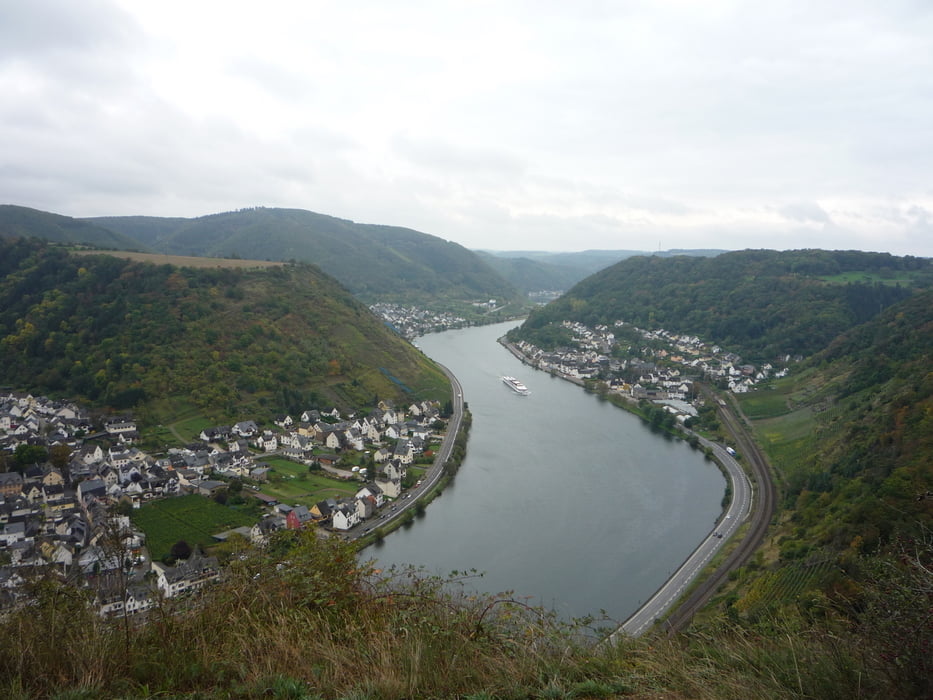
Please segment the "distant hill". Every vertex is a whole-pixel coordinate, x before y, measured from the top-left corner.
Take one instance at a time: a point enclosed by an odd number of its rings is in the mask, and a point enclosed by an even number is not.
[[[126,250],[149,250],[146,246],[136,239],[88,221],[13,205],[0,205],[0,238],[27,237],[39,238],[50,242],[81,245],[86,245],[94,248]]]
[[[164,405],[167,413],[177,413],[182,406],[193,405],[218,420],[245,414],[257,415],[334,404],[345,407],[371,406],[375,397],[405,401],[417,398],[447,398],[448,383],[438,369],[419,352],[392,332],[334,280],[309,264],[294,264],[258,269],[176,267],[135,262],[108,255],[76,255],[34,240],[0,241],[0,384],[54,396],[67,396],[118,409]]]
[[[619,319],[646,328],[664,328],[675,332],[695,334],[737,352],[751,360],[769,360],[782,355],[810,355],[826,347],[838,335],[870,319],[885,308],[910,296],[915,289],[933,284],[933,264],[927,259],[850,251],[784,251],[750,250],[726,253],[713,257],[631,257],[592,275],[569,290],[564,296],[531,314],[516,335],[548,347],[560,342],[559,321],[574,320],[590,325],[611,324]]]
[[[565,291],[581,280],[613,264],[629,257],[651,255],[666,257],[677,255],[702,256],[714,256],[726,251],[720,250],[673,250],[654,253],[630,250],[590,250],[574,252],[520,251],[501,251],[483,250],[478,252],[488,264],[522,292],[527,293],[545,290],[552,291]]]
[[[395,301],[409,303],[431,303],[440,298],[463,301],[496,299],[506,301],[518,297],[517,290],[475,254],[457,244],[407,228],[364,224],[297,209],[255,208],[188,219],[144,217],[98,217],[86,221],[136,239],[157,252],[170,254],[311,262],[333,276],[364,301]]]
[[[478,255],[495,271],[521,292],[526,294],[541,291],[565,291],[589,274],[578,268],[534,260],[526,257],[511,257],[477,250]]]

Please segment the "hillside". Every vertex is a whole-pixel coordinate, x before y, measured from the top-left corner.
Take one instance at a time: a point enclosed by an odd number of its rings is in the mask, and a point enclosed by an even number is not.
[[[632,257],[653,255],[659,257],[669,257],[681,255],[710,257],[727,251],[698,249],[694,250],[672,250],[655,252],[626,250],[596,250],[551,252],[547,251],[476,251],[495,269],[512,284],[525,293],[543,290],[565,290],[589,276],[622,260]]]
[[[88,221],[13,205],[0,205],[0,238],[33,237],[56,243],[83,245],[101,249],[138,250],[149,250],[140,241]]]
[[[919,536],[923,527],[933,523],[933,498],[924,496],[933,491],[933,372],[933,291],[924,291],[888,309],[870,321],[847,332],[768,390],[741,397],[740,405],[770,455],[784,496],[785,505],[793,514],[777,554],[784,560],[800,559],[820,550],[870,552],[889,543],[897,534]]]
[[[533,260],[523,256],[513,257],[477,250],[477,255],[488,265],[518,290],[526,294],[541,291],[562,291],[568,289],[585,277],[590,273],[574,267]]]
[[[56,396],[69,396],[116,409],[163,406],[167,413],[192,404],[218,420],[255,411],[262,415],[330,404],[359,407],[372,404],[373,398],[445,398],[447,380],[423,355],[394,334],[334,280],[310,265],[298,264],[259,269],[199,269],[138,263],[106,255],[77,255],[34,241],[0,241],[0,384]]]
[[[784,378],[761,390],[734,398],[770,460],[782,501],[767,540],[752,561],[732,574],[730,587],[720,592],[686,638],[691,640],[708,639],[716,647],[739,643],[750,655],[771,665],[780,655],[799,654],[823,669],[817,678],[810,675],[806,693],[813,697],[841,697],[848,691],[866,697],[884,697],[885,691],[864,686],[890,680],[894,697],[929,697],[933,667],[929,651],[933,642],[933,379],[933,291],[927,290],[895,305],[839,337]],[[719,430],[711,411],[704,411],[703,429]]]
[[[517,335],[543,347],[552,347],[562,339],[554,324],[570,319],[592,326],[622,320],[648,329],[661,327],[677,333],[694,334],[734,351],[752,361],[769,361],[784,355],[810,355],[827,346],[833,339],[933,281],[933,264],[927,259],[851,251],[746,251],[726,253],[713,257],[631,257],[585,279],[559,299],[530,315]]]
[[[440,299],[465,303],[493,298],[502,301],[515,300],[517,291],[476,255],[458,244],[406,228],[363,224],[298,209],[255,208],[188,219],[144,217],[105,217],[85,220],[135,239],[159,252],[168,254],[311,262],[327,272],[367,303],[378,301],[430,305]]]

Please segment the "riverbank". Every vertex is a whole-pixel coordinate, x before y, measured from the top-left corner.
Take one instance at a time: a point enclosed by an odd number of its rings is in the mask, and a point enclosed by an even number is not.
[[[381,525],[356,538],[361,550],[371,545],[377,545],[383,542],[386,536],[403,527],[411,525],[417,517],[425,515],[427,506],[443,493],[450,484],[460,467],[466,455],[469,433],[472,422],[469,412],[465,410],[456,433],[452,438],[452,446],[445,461],[440,461],[440,453],[434,464],[438,467],[438,476],[423,489],[418,495],[402,505],[402,509],[394,514],[392,518]],[[445,441],[453,432],[448,430]]]
[[[692,435],[691,447],[702,447],[707,457],[714,460],[728,482],[723,501],[723,516],[683,562],[645,603],[625,620],[607,639],[612,642],[621,635],[638,636],[646,632],[665,615],[677,610],[677,604],[714,560],[715,556],[736,532],[751,510],[751,486],[741,467],[721,445],[717,445],[680,429],[670,428],[666,431],[673,436],[689,441]],[[604,397],[616,406],[638,416],[650,424],[649,418],[640,410],[636,399],[615,393]],[[525,365],[544,372],[503,335],[497,341]],[[586,381],[555,370],[546,370],[550,374],[587,389]]]
[[[496,340],[525,365],[578,386],[589,392],[594,393],[600,398],[608,401],[619,408],[639,417],[654,428],[678,439],[689,440],[689,433],[676,427],[653,422],[650,416],[640,408],[640,400],[617,392],[609,392],[601,393],[592,389],[595,380],[585,380],[555,369],[543,369],[530,359],[517,347],[502,336]],[[691,447],[695,445],[691,441]]]
[[[497,339],[497,342],[507,349],[510,353],[524,364],[535,369],[540,369],[533,363],[513,344],[506,340],[506,335]],[[573,377],[564,373],[555,371],[547,373],[552,375],[578,385],[585,388],[585,384],[582,379]]]
[[[696,532],[708,529],[720,512],[724,483],[716,467],[679,440],[669,440],[605,401],[596,401],[567,381],[547,381],[497,341],[512,324],[425,335],[418,341],[425,353],[449,367],[462,382],[473,420],[468,454],[456,478],[416,527],[404,528],[385,538],[384,545],[370,551],[382,567],[415,563],[439,574],[475,569],[485,574],[473,584],[479,592],[514,590],[569,620],[606,610],[613,622],[626,619],[697,546]],[[530,396],[518,396],[500,381],[503,375],[513,375],[529,387]],[[614,514],[593,521],[592,513]]]

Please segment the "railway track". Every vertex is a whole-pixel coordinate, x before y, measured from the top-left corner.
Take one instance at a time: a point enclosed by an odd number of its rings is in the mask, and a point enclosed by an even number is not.
[[[712,393],[705,391],[708,400],[717,402],[717,415],[736,443],[739,453],[749,466],[755,490],[754,504],[749,518],[750,528],[737,547],[730,553],[722,564],[689,595],[669,616],[665,626],[670,635],[683,630],[699,609],[703,607],[726,580],[730,572],[746,563],[756,550],[766,535],[772,519],[776,503],[775,489],[767,460],[736,415],[727,406],[720,403]]]

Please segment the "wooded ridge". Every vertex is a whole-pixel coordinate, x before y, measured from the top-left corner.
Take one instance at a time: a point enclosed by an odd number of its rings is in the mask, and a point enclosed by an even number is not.
[[[34,240],[0,241],[0,383],[53,396],[63,395],[118,409],[153,405],[170,397],[198,407],[219,421],[243,412],[262,415],[331,403],[341,406],[370,404],[374,395],[384,398],[446,398],[447,379],[419,352],[391,331],[333,279],[306,263],[260,269],[200,269],[138,263],[106,255],[77,256]]]
[[[738,353],[750,361],[770,361],[782,355],[808,356],[824,348],[841,333],[869,319],[883,309],[910,296],[914,290],[933,284],[933,264],[927,259],[854,251],[792,251],[746,250],[709,257],[630,257],[583,280],[559,299],[531,313],[518,335],[542,347],[555,347],[563,338],[553,326],[563,320],[578,321],[590,326],[624,321],[646,329],[663,328],[673,332],[694,334]]]
[[[455,243],[404,227],[364,224],[299,209],[283,209],[259,207],[192,218],[131,216],[78,219],[11,205],[0,206],[0,237],[35,237],[54,242],[86,245],[100,249],[135,250],[173,255],[301,262],[316,264],[366,303],[383,302],[469,308],[472,302],[496,299],[500,305],[521,300],[516,289],[477,255]]]

